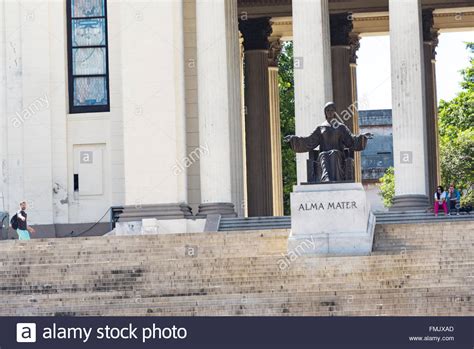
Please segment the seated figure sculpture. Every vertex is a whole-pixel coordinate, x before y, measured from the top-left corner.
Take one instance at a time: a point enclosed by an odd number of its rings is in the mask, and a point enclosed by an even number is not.
[[[320,177],[316,182],[342,182],[352,180],[347,177],[347,172],[345,168],[346,160],[345,150],[356,151],[360,151],[364,150],[367,144],[367,140],[373,138],[373,134],[367,133],[356,135],[352,134],[348,127],[338,120],[336,110],[336,105],[332,102],[325,104],[324,111],[326,121],[319,125],[313,133],[307,137],[300,137],[292,135],[284,137],[284,141],[288,143],[294,152],[301,153],[309,152],[319,147],[319,155],[317,160],[320,168]]]

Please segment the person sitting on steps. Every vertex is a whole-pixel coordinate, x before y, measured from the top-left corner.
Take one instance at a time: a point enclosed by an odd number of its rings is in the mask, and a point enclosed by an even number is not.
[[[446,193],[443,188],[442,186],[438,186],[436,191],[434,195],[434,209],[435,217],[439,216],[438,215],[439,207],[442,206],[446,216],[448,213],[448,211],[446,199],[447,198]]]
[[[455,211],[457,215],[459,215],[460,201],[460,195],[461,197],[459,190],[456,189],[454,183],[451,183],[449,187],[447,195],[448,207],[448,215],[451,215],[451,211]]]

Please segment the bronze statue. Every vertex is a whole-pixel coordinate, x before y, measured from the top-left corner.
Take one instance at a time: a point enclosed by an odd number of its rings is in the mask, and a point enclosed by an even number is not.
[[[308,178],[308,182],[334,182],[349,181],[353,180],[350,167],[350,157],[347,153],[364,150],[367,144],[367,140],[373,138],[373,134],[369,133],[358,135],[353,135],[347,126],[340,122],[337,117],[336,108],[334,102],[330,102],[325,105],[324,110],[326,119],[309,137],[299,137],[292,135],[284,137],[284,141],[288,143],[293,150],[298,153],[312,152],[319,146],[319,153],[314,159],[319,169],[316,176],[312,178]]]

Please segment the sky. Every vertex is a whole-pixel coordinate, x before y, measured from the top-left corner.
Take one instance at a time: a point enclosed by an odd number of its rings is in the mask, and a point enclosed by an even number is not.
[[[390,50],[390,42],[388,36],[369,36],[362,38],[360,42],[361,46],[358,52],[357,69],[357,78],[358,98],[361,104],[360,109],[364,110],[373,109],[391,109]],[[466,48],[464,42],[469,41],[474,41],[474,31],[464,31],[462,32],[455,32],[441,33],[439,37],[439,44],[437,50],[436,61],[437,95],[438,99],[451,100],[460,90],[459,84],[462,78],[459,71],[469,65],[469,52]]]

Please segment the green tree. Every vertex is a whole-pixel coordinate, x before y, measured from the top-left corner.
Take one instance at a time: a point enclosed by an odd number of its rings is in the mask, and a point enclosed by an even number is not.
[[[447,187],[450,182],[456,183],[456,186],[461,189],[472,190],[471,186],[474,182],[474,128],[460,131],[455,139],[450,139],[446,137],[441,137],[440,150],[440,164],[442,177],[442,181]]]
[[[284,214],[290,215],[290,194],[294,185],[296,184],[296,158],[294,153],[287,144],[283,142],[283,137],[295,133],[295,122],[294,81],[293,58],[293,46],[292,42],[288,42],[283,45],[282,53],[279,58],[279,79],[280,101],[280,109],[282,144],[282,173],[283,181],[284,203]]]
[[[458,188],[470,191],[468,197],[472,196],[472,186],[474,182],[474,55],[470,59],[470,66],[462,70],[463,81],[461,83],[462,90],[450,101],[441,100],[439,108],[439,118],[438,122],[440,138],[440,162],[442,182],[446,187],[450,182],[454,182]],[[473,55],[474,53],[474,43],[468,43],[467,47]]]
[[[461,85],[463,89],[469,91],[473,91],[474,89],[474,57],[473,55],[470,59],[470,66],[463,70],[461,72],[463,76],[463,81]],[[467,49],[469,49],[473,54],[474,52],[474,42],[470,42],[472,43],[467,43]]]

